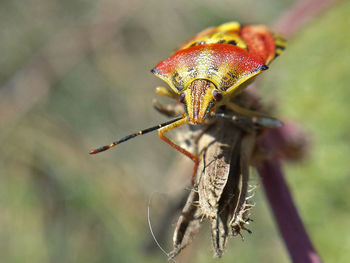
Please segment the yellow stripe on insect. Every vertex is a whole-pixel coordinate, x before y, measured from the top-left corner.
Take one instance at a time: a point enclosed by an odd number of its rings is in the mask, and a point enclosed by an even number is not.
[[[280,55],[283,52],[287,45],[286,42],[287,42],[284,38],[277,34],[274,34],[275,46],[275,50],[276,56]]]
[[[217,26],[218,31],[226,31],[237,30],[237,31],[239,30],[241,26],[240,25],[238,22],[228,22],[223,24],[218,27]]]

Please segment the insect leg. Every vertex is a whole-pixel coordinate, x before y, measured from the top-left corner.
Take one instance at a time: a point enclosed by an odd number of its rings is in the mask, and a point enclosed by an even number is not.
[[[164,135],[164,133],[170,130],[185,124],[189,122],[188,118],[186,117],[185,117],[171,124],[160,129],[159,129],[158,133],[159,137],[171,146],[188,157],[195,163],[193,171],[192,180],[192,185],[194,181],[194,180],[197,170],[199,162],[199,157],[196,155],[191,153],[172,141]]]
[[[183,105],[178,103],[176,104],[168,104],[166,105],[159,102],[158,100],[154,99],[153,102],[153,106],[158,112],[169,117],[173,117],[180,116],[184,114],[184,109]]]
[[[178,97],[178,94],[177,94],[171,90],[168,89],[168,88],[161,86],[157,86],[155,90],[155,92],[159,95],[165,96],[168,97],[175,99],[179,98]]]

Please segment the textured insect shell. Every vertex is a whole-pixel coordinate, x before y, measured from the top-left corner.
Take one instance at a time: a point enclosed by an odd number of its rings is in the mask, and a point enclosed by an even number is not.
[[[260,57],[251,55],[245,50],[236,46],[227,44],[205,44],[194,46],[184,49],[178,51],[166,60],[159,63],[152,71],[157,76],[166,82],[176,93],[180,93],[186,88],[196,79],[206,79],[212,82],[216,87],[222,91],[223,95],[231,93],[244,82],[256,75],[267,68],[264,62]]]
[[[248,26],[242,27],[240,34],[241,37],[247,45],[250,54],[254,56],[259,56],[264,60],[267,65],[276,57],[276,46],[274,37],[266,27],[262,25],[254,25],[252,26]]]
[[[247,46],[240,36],[240,31],[241,27],[238,22],[229,22],[216,27],[211,27],[204,30],[197,34],[192,38],[181,45],[177,51],[183,49],[202,43],[208,44],[217,43],[233,43],[240,48],[247,49]]]
[[[178,50],[185,49],[192,46],[201,44],[222,43],[235,45],[248,51],[251,55],[259,57],[263,59],[266,65],[267,65],[275,58],[282,53],[286,46],[286,40],[277,34],[271,33],[268,28],[262,25],[250,25],[241,27],[241,25],[237,22],[228,22],[216,27],[210,27],[197,34],[188,41],[181,45]]]

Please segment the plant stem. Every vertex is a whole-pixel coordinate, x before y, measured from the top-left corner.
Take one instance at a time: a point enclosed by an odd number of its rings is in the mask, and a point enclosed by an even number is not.
[[[264,162],[258,169],[266,195],[272,210],[279,229],[293,262],[304,263],[317,263],[322,262],[314,249],[307,233],[304,227],[295,205],[289,189],[283,175],[280,163],[277,159],[272,161],[269,160]]]

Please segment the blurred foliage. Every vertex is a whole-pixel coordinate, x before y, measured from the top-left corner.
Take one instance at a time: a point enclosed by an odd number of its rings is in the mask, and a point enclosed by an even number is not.
[[[147,224],[147,205],[152,192],[165,193],[156,199],[170,199],[159,204],[165,206],[171,204],[171,195],[178,194],[165,175],[177,155],[175,151],[159,140],[155,134],[136,139],[110,152],[92,157],[87,154],[90,149],[137,130],[166,120],[152,109],[153,87],[161,83],[148,72],[157,62],[167,57],[177,46],[205,27],[233,20],[248,23],[270,24],[291,5],[292,1],[171,1],[106,1],[57,1],[30,0],[25,6],[21,0],[2,1],[0,9],[0,138],[1,142],[0,155],[0,254],[3,262],[165,262],[165,257],[158,249],[152,254],[145,252],[145,242],[151,236]],[[316,18],[290,40],[286,51],[261,78],[261,97],[276,104],[276,115],[283,120],[294,120],[307,130],[311,144],[307,158],[303,163],[287,166],[287,176],[303,219],[316,248],[325,262],[349,262],[350,230],[348,226],[350,207],[348,186],[350,182],[350,170],[348,163],[350,152],[349,90],[350,78],[348,71],[350,63],[349,2],[343,1]],[[288,262],[288,257],[260,189],[257,198],[251,228],[253,232],[242,242],[240,238],[232,238],[221,262]],[[203,225],[201,235],[185,253],[190,254],[191,262],[213,262],[209,236]],[[152,221],[155,226],[161,213],[157,206],[151,205]],[[170,230],[175,222],[169,222]]]

